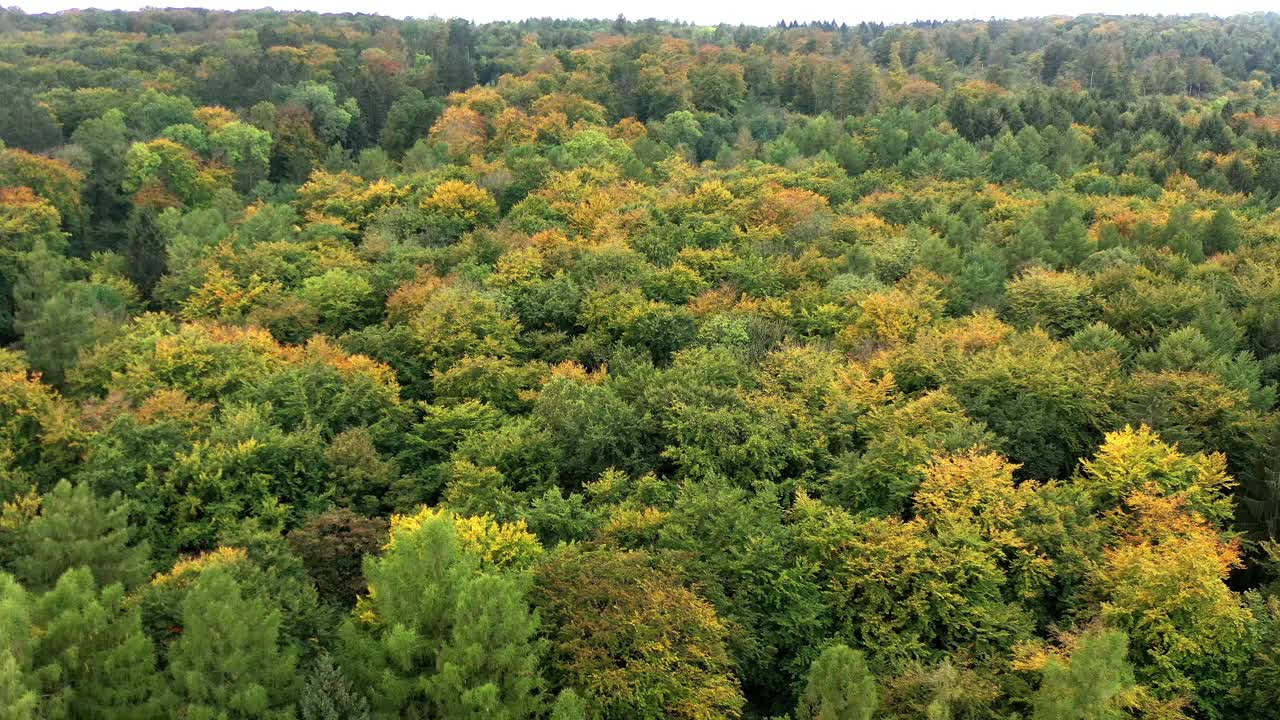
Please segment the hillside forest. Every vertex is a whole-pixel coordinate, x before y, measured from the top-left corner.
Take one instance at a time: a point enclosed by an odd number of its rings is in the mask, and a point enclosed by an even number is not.
[[[490,23],[277,11],[0,12],[0,717],[4,720],[1216,720],[1277,718],[1280,688],[1280,15],[1065,18],[882,25],[707,26],[621,19]]]

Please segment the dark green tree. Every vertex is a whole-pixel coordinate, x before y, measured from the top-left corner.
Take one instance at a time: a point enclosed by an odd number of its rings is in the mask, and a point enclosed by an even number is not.
[[[300,693],[298,706],[302,720],[369,720],[368,704],[364,697],[354,688],[328,653],[320,653],[313,662]]]

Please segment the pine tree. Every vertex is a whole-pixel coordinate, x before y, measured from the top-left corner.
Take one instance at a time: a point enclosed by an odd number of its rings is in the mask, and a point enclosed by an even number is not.
[[[11,653],[0,653],[0,720],[34,720],[37,703],[36,694],[26,685],[26,677],[18,661]]]
[[[30,600],[24,588],[10,575],[0,572],[0,720],[33,720],[37,717],[38,699],[33,687],[34,679],[31,674],[31,646],[34,635],[30,613]]]
[[[1056,659],[1050,660],[1044,669],[1042,683],[1034,699],[1033,720],[1112,720],[1126,715],[1112,700],[1135,686],[1133,669],[1127,661],[1128,639],[1123,631],[1105,630],[1085,634],[1065,665]]]
[[[875,679],[868,669],[863,654],[842,644],[835,644],[825,649],[810,669],[807,686],[797,709],[797,717],[801,720],[870,720],[878,706],[879,698]]]
[[[538,622],[525,601],[520,581],[510,576],[493,575],[470,578],[458,596],[451,637],[438,656],[439,671],[432,680],[430,692],[439,714],[452,718],[523,718],[535,716],[541,708],[541,679],[538,666],[541,644],[537,638]]]
[[[87,484],[74,486],[64,479],[43,497],[41,515],[31,521],[22,535],[15,569],[18,577],[34,592],[49,589],[67,570],[87,566],[99,588],[119,581],[126,589],[135,587],[145,581],[150,573],[149,551],[145,543],[131,545],[128,524],[128,506],[117,492],[105,500],[97,498]]]
[[[66,258],[50,249],[44,238],[38,238],[34,242],[31,250],[21,256],[20,271],[13,286],[14,328],[20,334],[25,334],[40,315],[45,303],[63,287],[66,267]]]
[[[37,676],[41,679],[45,718],[92,718],[104,720],[132,720],[162,716],[156,695],[155,654],[151,642],[143,633],[139,608],[126,608],[124,588],[117,582],[98,592],[91,570],[83,567],[64,573],[54,588],[36,601],[32,615],[38,629],[34,660]]]
[[[365,623],[360,616],[361,605],[357,605],[356,616],[341,629],[341,656],[343,666],[355,683],[366,690],[374,718],[427,716],[430,712],[423,681],[435,667],[434,651],[447,637],[450,613],[455,608],[458,586],[471,568],[464,565],[452,527],[447,521],[427,522],[412,532],[399,532],[381,557],[365,561],[370,593],[367,609],[378,621]]]
[[[521,581],[502,574],[482,574],[477,560],[459,547],[453,518],[442,513],[429,515],[419,523],[393,530],[391,541],[382,557],[365,562],[370,591],[368,598],[357,605],[356,617],[344,626],[341,633],[342,664],[358,687],[367,688],[373,718],[442,717],[526,718],[541,712],[541,680],[537,667],[540,645],[534,638],[538,624],[528,608]]]
[[[588,720],[586,704],[572,688],[566,688],[559,693],[551,711],[550,720]]]
[[[183,603],[183,631],[170,650],[168,671],[179,702],[179,715],[189,720],[285,720],[293,717],[295,653],[279,644],[280,612],[257,600],[243,598],[240,586],[226,570],[214,567],[202,572]]]
[[[166,269],[166,244],[158,222],[158,212],[154,207],[134,205],[126,223],[127,239],[124,250],[128,263],[126,268],[129,278],[148,295]]]
[[[1241,233],[1237,223],[1231,211],[1225,208],[1219,208],[1215,212],[1202,231],[1202,242],[1204,253],[1210,255],[1234,251],[1241,242]]]

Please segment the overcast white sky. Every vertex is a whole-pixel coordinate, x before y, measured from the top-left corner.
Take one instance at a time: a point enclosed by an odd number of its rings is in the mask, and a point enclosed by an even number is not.
[[[1278,0],[1014,0],[973,0],[967,3],[941,0],[908,0],[855,3],[830,0],[786,0],[768,3],[739,0],[479,0],[464,3],[414,0],[177,0],[17,0],[16,5],[29,13],[49,12],[79,7],[98,7],[108,9],[137,9],[149,6],[196,6],[221,9],[242,9],[269,6],[279,9],[301,9],[325,12],[369,12],[399,17],[416,16],[463,17],[481,22],[539,17],[610,17],[678,19],[702,24],[731,23],[770,25],[782,20],[833,20],[854,23],[862,21],[901,22],[922,19],[1003,18],[1094,13],[1127,14],[1180,14],[1203,13],[1223,15],[1280,9]],[[0,0],[0,4],[10,5],[15,0]]]

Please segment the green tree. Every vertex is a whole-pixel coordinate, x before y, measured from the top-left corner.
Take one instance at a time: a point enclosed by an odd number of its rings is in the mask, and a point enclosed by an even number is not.
[[[138,720],[164,717],[162,688],[155,670],[155,652],[150,640],[143,632],[140,612],[136,605],[127,604],[124,589],[118,582],[98,591],[94,576],[88,568],[81,567],[64,573],[54,588],[34,602],[32,612],[38,639],[33,656],[36,675],[41,683],[42,717],[56,719],[101,718],[105,720]]]
[[[1136,685],[1133,670],[1127,659],[1128,639],[1124,632],[1116,630],[1093,630],[1082,635],[1066,663],[1055,657],[1050,659],[1043,669],[1041,684],[1033,699],[1033,720],[1118,720],[1126,715],[1119,700]]]
[[[273,141],[270,133],[239,121],[226,124],[209,135],[209,145],[215,159],[221,160],[235,171],[235,187],[242,192],[250,190],[258,183],[266,179],[268,175]]]
[[[559,693],[551,709],[550,720],[587,720],[588,712],[586,704],[572,688],[566,688]]]
[[[424,716],[522,718],[536,717],[542,710],[537,622],[524,599],[524,581],[516,576],[481,571],[478,558],[461,547],[452,516],[445,513],[428,513],[393,527],[391,540],[382,556],[365,561],[370,593],[339,633],[344,669],[368,694],[374,719],[413,718]]]
[[[294,716],[296,653],[279,645],[280,612],[258,600],[245,599],[237,582],[225,569],[215,567],[200,573],[182,605],[183,631],[170,649],[168,675],[176,695],[180,716],[196,720],[288,720]]]
[[[319,330],[334,335],[366,325],[377,315],[379,304],[371,285],[364,277],[344,269],[332,269],[323,274],[307,278],[300,291],[301,299],[314,309],[321,320]]]
[[[88,484],[74,485],[63,479],[43,497],[40,515],[32,519],[21,534],[14,564],[18,576],[33,590],[40,591],[52,588],[65,571],[82,567],[87,569],[99,587],[121,582],[126,588],[133,588],[146,581],[151,569],[147,543],[133,543],[128,523],[129,505],[118,492],[105,499],[96,497]]]
[[[31,675],[34,632],[31,615],[31,601],[25,589],[10,575],[0,572],[0,720],[34,720],[38,717],[39,701],[35,680]]]
[[[52,109],[47,104],[39,102],[25,92],[17,97],[10,96],[0,108],[0,141],[18,147],[38,152],[47,150],[61,143],[63,139],[62,129]]]
[[[458,595],[452,632],[437,656],[438,673],[432,678],[429,692],[440,715],[444,717],[479,720],[493,718],[502,720],[537,717],[543,706],[539,660],[542,645],[537,639],[539,624],[524,599],[520,581],[512,577],[490,575],[477,577],[466,585]]]
[[[875,678],[871,673],[862,654],[842,644],[828,646],[813,664],[809,673],[806,687],[796,711],[798,720],[871,720],[879,704],[879,694]]]
[[[130,211],[126,224],[126,238],[124,254],[128,261],[127,268],[128,277],[145,293],[149,294],[167,270],[166,244],[158,220],[158,211],[153,207],[134,205]]]
[[[398,158],[419,140],[426,137],[427,133],[445,108],[438,98],[428,98],[417,88],[410,88],[392,103],[388,111],[386,121],[381,134],[381,144],[392,156]]]
[[[369,720],[368,701],[354,688],[328,653],[321,653],[314,661],[300,693],[298,706],[302,720]]]

